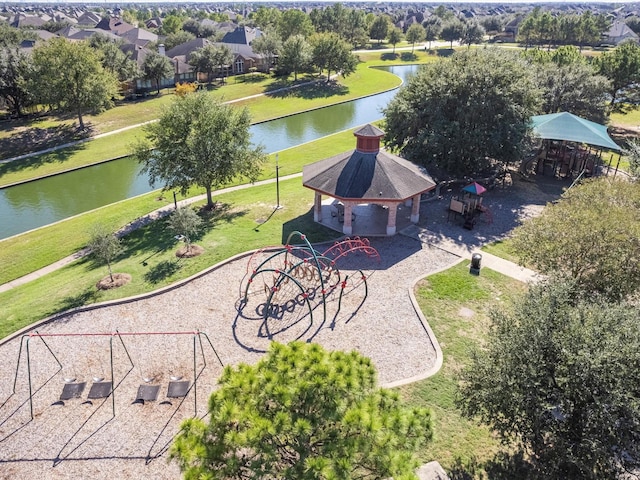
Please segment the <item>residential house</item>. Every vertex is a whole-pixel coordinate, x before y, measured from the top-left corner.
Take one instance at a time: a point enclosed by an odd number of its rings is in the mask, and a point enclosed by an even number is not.
[[[614,21],[609,30],[603,35],[602,44],[613,45],[618,45],[625,41],[633,41],[637,43],[640,37],[623,22],[619,21]]]
[[[130,30],[136,27],[132,26],[134,25],[129,24],[120,18],[116,17],[108,17],[102,19],[95,27],[118,35],[121,35]]]
[[[127,31],[120,35],[121,38],[125,39],[126,42],[139,46],[144,46],[151,42],[157,43],[158,39],[158,35],[144,29],[140,28],[134,28]]]

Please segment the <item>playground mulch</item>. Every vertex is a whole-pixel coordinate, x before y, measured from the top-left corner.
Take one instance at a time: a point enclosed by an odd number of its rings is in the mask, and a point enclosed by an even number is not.
[[[252,301],[238,314],[243,282],[248,271],[248,256],[224,264],[178,288],[150,297],[80,312],[70,312],[49,324],[38,327],[39,336],[16,338],[0,346],[0,446],[0,478],[179,478],[179,468],[168,461],[167,451],[183,420],[196,414],[205,417],[208,397],[222,371],[220,360],[226,365],[257,362],[270,343],[257,303]],[[410,291],[417,277],[448,267],[460,258],[436,246],[440,238],[464,245],[480,244],[505,235],[522,218],[539,212],[546,202],[557,197],[558,188],[526,182],[514,188],[489,192],[484,203],[495,212],[492,223],[479,224],[473,232],[465,230],[455,222],[447,222],[447,198],[425,205],[421,227],[428,230],[434,244],[422,243],[417,236],[397,235],[392,238],[370,239],[380,256],[380,261],[361,255],[347,256],[338,266],[343,274],[355,279],[364,272],[367,279],[367,293],[361,286],[339,301],[335,294],[327,304],[326,319],[316,308],[313,321],[299,314],[270,319],[267,326],[275,341],[286,342],[296,339],[318,342],[328,349],[356,350],[374,360],[382,385],[425,373],[436,361],[432,339],[410,300]],[[87,399],[92,384],[113,381],[114,393],[106,398]],[[65,383],[87,383],[80,396],[59,402]],[[136,401],[141,386],[159,386],[156,401]],[[169,383],[188,382],[186,397],[169,396]]]

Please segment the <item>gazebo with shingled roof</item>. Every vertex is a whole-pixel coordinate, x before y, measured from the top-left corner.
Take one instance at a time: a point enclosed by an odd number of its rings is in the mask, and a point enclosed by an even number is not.
[[[435,188],[435,183],[431,177],[414,163],[381,149],[380,142],[385,133],[380,129],[368,124],[355,131],[356,143],[355,150],[345,152],[303,167],[303,185],[315,191],[314,206],[314,221],[322,223],[323,219],[322,206],[322,195],[334,198],[343,205],[344,211],[342,232],[347,235],[353,234],[353,211],[356,206],[364,204],[380,206],[378,215],[386,215],[386,235],[390,236],[396,233],[396,217],[399,205],[411,206],[410,222],[418,223],[420,212],[420,198],[422,194]]]

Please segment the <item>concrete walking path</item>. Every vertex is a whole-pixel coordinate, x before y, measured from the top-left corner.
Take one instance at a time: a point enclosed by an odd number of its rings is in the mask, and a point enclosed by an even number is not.
[[[60,269],[73,262],[90,254],[89,248],[85,248],[49,265],[23,276],[1,285],[0,286],[0,293],[4,292],[37,279],[47,274]],[[176,208],[170,204],[153,211],[148,214],[136,219],[115,233],[118,236],[123,236],[133,231],[146,225],[159,218],[169,215]],[[268,179],[250,184],[246,184],[225,188],[211,193],[215,196],[234,191],[277,182],[276,179]],[[206,199],[206,193],[179,201],[177,206],[185,206]],[[278,179],[283,181],[302,176],[302,172],[281,177]]]

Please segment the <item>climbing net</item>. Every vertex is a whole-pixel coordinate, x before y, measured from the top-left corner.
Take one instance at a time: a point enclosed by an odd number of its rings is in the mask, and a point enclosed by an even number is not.
[[[262,249],[254,253],[248,261],[246,274],[241,283],[239,312],[244,319],[261,320],[257,333],[259,337],[271,340],[277,335],[288,331],[288,339],[312,338],[332,314],[332,329],[347,295],[359,294],[359,308],[368,294],[367,280],[372,272],[358,267],[371,265],[372,261],[381,261],[376,249],[370,245],[368,239],[356,237],[343,239],[322,252],[315,249],[304,234],[296,231],[290,234],[284,247]],[[340,265],[356,257],[360,260],[353,263],[350,275],[340,271]],[[331,310],[327,307],[330,302],[338,304]]]

